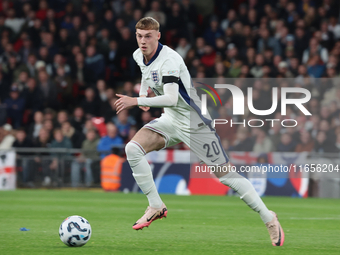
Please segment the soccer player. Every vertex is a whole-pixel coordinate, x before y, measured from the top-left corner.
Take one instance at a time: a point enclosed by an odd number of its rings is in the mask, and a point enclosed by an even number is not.
[[[116,102],[117,114],[123,110],[138,105],[143,111],[148,111],[150,107],[164,107],[164,112],[161,117],[150,122],[140,129],[125,148],[127,159],[132,170],[136,182],[148,199],[149,203],[144,215],[133,225],[133,229],[139,230],[149,226],[153,221],[167,216],[167,208],[158,194],[153,178],[150,166],[144,156],[151,151],[158,150],[183,142],[205,163],[210,166],[230,166],[229,160],[223,149],[219,138],[211,124],[211,118],[209,114],[202,116],[200,108],[201,102],[192,83],[190,75],[182,58],[179,54],[170,48],[159,43],[160,35],[158,22],[149,16],[138,21],[136,25],[136,36],[139,48],[133,54],[134,59],[141,69],[142,75],[141,87],[139,97],[130,97],[118,94],[119,98]],[[275,213],[268,210],[250,182],[236,172],[215,172],[215,174],[223,184],[228,186],[237,192],[242,200],[251,208],[258,213],[267,227],[273,246],[282,246],[284,241],[284,233]],[[148,86],[152,89],[156,96],[150,98],[146,97]]]

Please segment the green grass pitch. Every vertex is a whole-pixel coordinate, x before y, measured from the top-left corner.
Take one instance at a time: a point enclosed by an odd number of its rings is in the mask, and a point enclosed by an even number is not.
[[[237,197],[209,196],[187,196],[161,195],[168,208],[168,218],[153,222],[150,227],[140,231],[133,230],[132,225],[144,212],[147,205],[147,200],[143,194],[105,193],[101,191],[39,190],[0,191],[0,254],[26,254],[137,254],[340,254],[340,201],[333,199],[306,199],[275,197],[265,197],[264,201],[269,208],[277,212],[286,236],[284,247],[273,247],[266,229],[259,216],[251,210]],[[66,217],[73,215],[80,215],[86,218],[92,226],[92,236],[90,240],[85,246],[76,248],[67,247],[59,240],[58,229],[61,223]],[[31,229],[26,232],[18,231],[22,226]]]

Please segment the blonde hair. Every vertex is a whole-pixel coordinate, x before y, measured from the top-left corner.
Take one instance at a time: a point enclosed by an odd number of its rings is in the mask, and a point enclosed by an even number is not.
[[[137,29],[146,30],[154,30],[159,31],[159,29],[160,25],[159,25],[158,21],[151,17],[144,17],[137,22],[136,26],[135,27],[137,31]]]

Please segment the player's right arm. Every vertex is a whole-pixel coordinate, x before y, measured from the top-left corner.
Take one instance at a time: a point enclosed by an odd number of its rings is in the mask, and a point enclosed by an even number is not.
[[[144,79],[142,78],[140,90],[139,95],[139,97],[147,97],[147,93],[148,87],[146,84],[145,86]],[[140,106],[138,107],[144,111],[147,111],[151,108],[147,106]]]

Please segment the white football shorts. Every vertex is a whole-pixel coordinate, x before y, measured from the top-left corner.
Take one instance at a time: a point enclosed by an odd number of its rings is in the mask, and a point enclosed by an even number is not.
[[[173,123],[170,118],[163,113],[160,118],[155,119],[144,125],[144,128],[147,128],[162,135],[166,139],[166,144],[164,148],[170,147],[179,143],[184,142],[191,150],[201,160],[207,165],[225,165],[229,160],[223,148],[219,137],[215,129],[208,125],[203,125],[194,129],[192,128],[188,129],[184,129],[177,125],[173,125]]]

